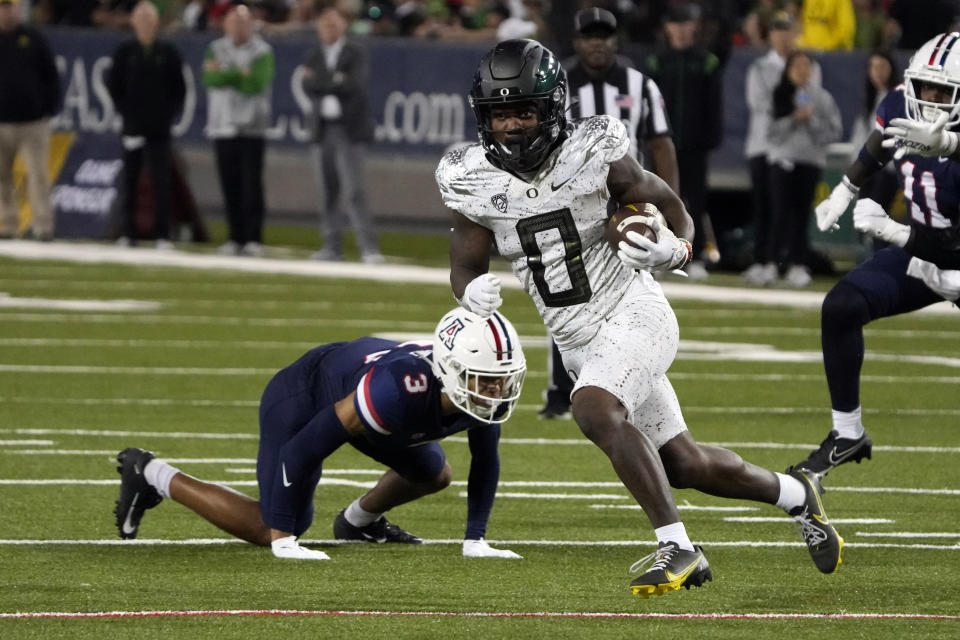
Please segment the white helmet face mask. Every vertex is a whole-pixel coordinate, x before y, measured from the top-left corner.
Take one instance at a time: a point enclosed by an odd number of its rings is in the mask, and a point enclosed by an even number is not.
[[[960,123],[960,32],[939,34],[920,47],[911,58],[908,68],[904,73],[906,112],[908,119],[920,122],[934,122],[943,111],[950,113],[946,127],[952,127]],[[943,87],[951,96],[950,101],[943,103],[921,100],[921,89],[924,84],[934,84]]]
[[[502,314],[495,313],[487,319],[458,307],[446,314],[437,325],[433,337],[433,372],[441,382],[443,391],[458,408],[476,419],[489,423],[506,421],[512,413],[520,396],[526,369],[525,359],[516,330]]]

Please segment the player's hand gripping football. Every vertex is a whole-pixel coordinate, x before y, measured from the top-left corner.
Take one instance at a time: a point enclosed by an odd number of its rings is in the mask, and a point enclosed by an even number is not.
[[[522,559],[522,556],[510,550],[502,550],[493,548],[482,538],[478,540],[464,540],[463,545],[463,557],[482,558]]]
[[[838,220],[858,194],[859,188],[853,185],[847,176],[844,176],[840,183],[835,186],[828,198],[820,203],[815,209],[816,218],[818,227],[821,231],[833,231],[839,228]]]
[[[625,265],[634,269],[661,270],[677,269],[683,266],[691,259],[691,247],[689,241],[677,237],[669,228],[662,224],[656,218],[652,218],[648,225],[656,235],[656,241],[651,240],[635,231],[628,231],[626,235],[630,242],[620,241],[619,246],[618,257]]]
[[[910,228],[891,219],[880,205],[871,199],[860,199],[854,209],[854,227],[858,230],[869,235],[879,238],[887,242],[901,247],[905,246],[910,234]]]
[[[960,134],[946,130],[946,124],[951,114],[943,110],[934,122],[920,122],[904,118],[893,118],[883,130],[884,138],[881,144],[885,148],[895,148],[894,158],[898,160],[907,154],[913,154],[925,157],[947,157],[957,150]]]
[[[501,283],[500,278],[488,273],[477,277],[467,284],[463,297],[460,301],[460,305],[467,310],[482,317],[489,317],[502,305],[503,301],[500,295]]]

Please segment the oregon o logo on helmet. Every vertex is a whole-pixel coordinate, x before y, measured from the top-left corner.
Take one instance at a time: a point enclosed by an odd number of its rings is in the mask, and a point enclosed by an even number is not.
[[[398,91],[393,91],[388,95],[384,105],[383,124],[378,126],[375,136],[378,141],[412,144],[424,143],[429,144],[448,144],[464,141],[465,113],[463,98],[458,94],[412,92],[408,94]]]
[[[505,87],[500,89],[500,95],[503,96],[507,96],[510,94],[510,90]]]

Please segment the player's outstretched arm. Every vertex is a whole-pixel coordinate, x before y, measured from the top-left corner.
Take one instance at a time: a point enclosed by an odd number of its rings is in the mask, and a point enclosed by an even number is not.
[[[484,539],[499,480],[500,463],[498,449],[500,434],[500,424],[478,425],[467,432],[471,456],[471,465],[468,479],[467,498],[468,507],[466,531],[462,551],[464,557],[518,559],[523,557],[515,552],[491,547]]]
[[[892,151],[883,147],[883,133],[874,130],[860,150],[857,158],[847,169],[840,183],[835,186],[828,198],[817,205],[815,211],[818,228],[822,231],[833,231],[839,228],[838,221],[858,195],[860,186],[885,165],[892,158]]]

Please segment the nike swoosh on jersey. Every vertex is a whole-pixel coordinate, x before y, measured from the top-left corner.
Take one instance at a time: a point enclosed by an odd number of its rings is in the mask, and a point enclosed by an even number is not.
[[[282,463],[282,479],[284,487],[289,487],[293,484],[287,480],[287,476],[284,463]]]
[[[132,516],[138,500],[139,498],[139,492],[134,497],[129,508],[125,519],[122,525],[122,531],[126,534],[131,534],[135,532],[136,528],[132,522]]]

